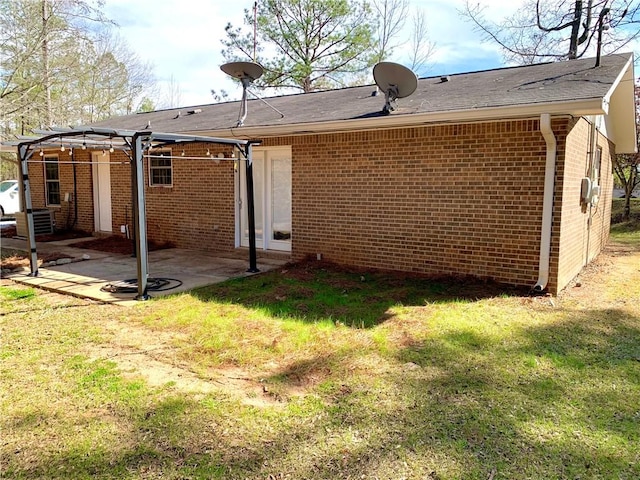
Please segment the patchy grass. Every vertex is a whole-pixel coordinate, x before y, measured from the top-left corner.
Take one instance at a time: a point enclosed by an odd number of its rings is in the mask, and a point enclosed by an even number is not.
[[[617,261],[638,262],[638,253],[608,261],[579,287],[558,298],[531,298],[466,279],[432,281],[334,269],[328,265],[295,267],[145,303],[130,309],[98,304],[5,284],[0,289],[2,334],[2,474],[7,478],[159,478],[230,479],[421,478],[456,479],[639,478],[640,344],[640,278],[637,265],[630,278],[620,279]],[[158,363],[168,367],[159,377]]]
[[[0,287],[0,410],[2,478],[93,479],[348,479],[463,479],[640,478],[640,388],[640,248],[632,248],[618,256],[605,255],[581,276],[581,284],[557,297],[525,297],[518,291],[468,279],[424,279],[339,269],[327,264],[305,264],[151,301],[126,309],[20,287],[4,279]]]
[[[613,240],[624,245],[631,246],[640,246],[640,199],[631,199],[631,212],[629,220],[625,221],[622,220],[623,212],[625,203],[625,199],[613,199],[612,204],[612,215],[611,236]]]

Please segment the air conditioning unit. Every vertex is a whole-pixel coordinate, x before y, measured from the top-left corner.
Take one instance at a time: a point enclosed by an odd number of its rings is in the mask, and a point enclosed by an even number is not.
[[[52,234],[54,227],[54,218],[53,211],[46,209],[38,209],[33,211],[33,216],[35,235]],[[27,217],[25,212],[16,212],[16,224],[17,236],[24,237],[28,237]]]

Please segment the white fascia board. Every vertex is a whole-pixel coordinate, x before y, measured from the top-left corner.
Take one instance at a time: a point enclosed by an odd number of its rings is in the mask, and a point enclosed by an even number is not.
[[[606,114],[605,106],[601,97],[584,100],[511,106],[469,109],[418,114],[394,114],[372,118],[323,122],[265,126],[254,127],[250,126],[234,127],[222,130],[201,131],[189,133],[239,138],[260,138],[282,136],[329,133],[344,132],[358,130],[373,130],[383,128],[392,128],[413,127],[431,124],[454,123],[477,121],[496,121],[522,118],[537,117],[544,113],[552,115],[570,115],[577,116]]]
[[[611,101],[611,97],[613,96],[621,82],[625,81],[625,83],[631,79],[632,86],[631,87],[633,91],[633,83],[634,79],[633,70],[633,56],[631,54],[629,59],[625,65],[620,71],[619,75],[617,77],[614,81],[611,87],[605,96],[603,100],[608,112],[608,109]]]
[[[637,142],[635,101],[635,83],[634,70],[632,60],[629,61],[604,99],[608,104],[608,115],[605,116],[605,123],[610,140],[616,145],[616,153],[627,153],[632,154],[637,152]]]

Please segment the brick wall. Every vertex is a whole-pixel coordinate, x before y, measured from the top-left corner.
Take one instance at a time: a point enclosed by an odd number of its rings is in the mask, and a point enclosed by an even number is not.
[[[344,264],[432,274],[470,274],[520,285],[532,286],[537,280],[546,148],[537,120],[433,126],[408,129],[308,136],[292,138],[293,170],[293,259],[321,253],[325,259]]]
[[[146,159],[144,165],[147,232],[149,239],[161,243],[168,242],[183,248],[193,248],[207,250],[229,250],[234,248],[235,229],[234,180],[233,161],[223,161],[182,159],[176,158],[172,161],[173,186],[149,186],[149,171]],[[120,225],[128,225],[133,233],[131,181],[131,173],[128,157],[122,151],[116,151],[110,154],[110,175],[112,194],[112,229],[114,234],[120,235]],[[182,147],[173,147],[172,154],[181,157],[183,150],[186,157],[204,156],[208,148],[216,154],[224,152],[228,158],[231,154],[230,148],[217,145],[193,144]],[[92,202],[85,211],[89,212],[93,223]],[[91,177],[82,180],[91,184]]]
[[[157,242],[170,242],[180,247],[210,250],[229,250],[234,248],[235,232],[234,177],[233,162],[228,161],[173,159],[173,185],[169,187],[150,187],[148,180],[148,166],[145,160],[144,171],[148,238]],[[33,208],[48,208],[54,212],[57,228],[63,230],[68,226],[88,232],[94,232],[93,179],[90,151],[75,150],[74,159],[87,164],[76,164],[76,182],[78,209],[78,220],[73,227],[75,209],[73,203],[61,202],[61,206],[45,206],[44,167],[39,163],[29,163]],[[120,236],[120,226],[128,224],[133,232],[131,197],[131,172],[128,157],[120,150],[110,154],[110,176],[112,192],[112,232]],[[60,185],[63,199],[65,192],[74,193],[73,166],[62,162],[70,160],[66,152],[46,152],[60,155]],[[231,155],[230,147],[216,145],[196,144],[184,146],[185,156],[203,156],[209,147],[211,152]],[[183,148],[173,148],[173,155],[181,155]]]
[[[431,274],[473,275],[529,287],[537,281],[545,168],[546,148],[537,120],[430,126],[402,129],[300,136],[265,139],[263,146],[292,146],[292,259],[297,260],[320,253],[327,260],[348,265]],[[174,160],[172,187],[148,187],[148,167],[144,167],[148,238],[182,247],[212,250],[228,250],[234,248],[235,230],[234,174],[232,161]],[[552,126],[558,146],[549,290],[555,293],[578,273],[586,258],[587,213],[579,205],[580,180],[585,174],[589,128],[586,120],[553,119]],[[610,211],[612,147],[600,136],[603,153],[601,180],[603,193],[598,208],[592,210],[588,255],[591,259],[606,241]],[[113,232],[119,234],[121,225],[132,224],[130,167],[123,152],[111,153],[111,161],[125,164],[111,164]],[[93,202],[91,165],[76,166],[79,217],[77,227],[93,231]],[[34,207],[44,207],[43,165],[31,164]],[[208,147],[214,153],[224,150],[215,145],[186,145],[185,157],[204,155]],[[61,192],[73,191],[72,166],[61,165]],[[65,218],[64,205],[55,214],[59,226]],[[89,151],[78,153],[77,160],[89,160]],[[183,147],[173,147],[173,155],[180,155]]]
[[[74,182],[74,166],[68,162],[72,160],[67,151],[63,152],[57,150],[44,152],[48,155],[54,155],[58,156],[59,166],[61,201],[59,205],[46,205],[46,194],[44,182],[44,165],[40,162],[41,158],[37,152],[32,158],[33,162],[29,163],[29,175],[33,208],[47,208],[54,212],[54,217],[56,224],[56,229],[63,230],[69,228],[91,232],[94,224],[93,203],[93,194],[91,166],[87,164],[75,164],[75,184]],[[73,154],[73,160],[81,162],[89,160],[89,152],[77,149]],[[69,203],[64,201],[65,193],[71,194]],[[74,202],[78,202],[78,218],[76,219],[76,210]]]
[[[556,226],[561,233],[556,237],[557,247],[558,270],[554,287],[561,289],[576,276],[587,263],[597,256],[607,242],[610,224],[611,208],[611,200],[613,184],[612,168],[613,146],[602,135],[598,134],[596,146],[602,148],[600,179],[601,193],[597,206],[588,206],[581,202],[581,179],[588,175],[591,158],[589,144],[591,124],[581,117],[571,123],[566,142],[566,160],[562,165],[560,181],[556,187],[556,206],[554,213],[557,219]]]

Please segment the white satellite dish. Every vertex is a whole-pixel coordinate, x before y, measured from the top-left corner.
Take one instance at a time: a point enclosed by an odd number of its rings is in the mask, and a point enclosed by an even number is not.
[[[374,80],[377,85],[385,94],[385,105],[382,112],[387,115],[395,109],[395,99],[407,97],[414,93],[417,87],[418,81],[417,77],[413,71],[402,65],[391,62],[380,62],[374,66],[373,71]]]
[[[230,76],[241,80],[243,91],[240,114],[236,126],[237,128],[243,125],[247,115],[247,90],[250,84],[255,80],[259,78],[263,75],[264,71],[263,67],[256,63],[252,62],[245,62],[240,61],[223,64],[220,68],[223,72]]]
[[[221,66],[221,70],[228,75],[241,80],[246,78],[251,82],[261,77],[264,71],[263,67],[256,63],[252,62],[245,62],[239,61],[237,62],[233,62],[227,63]]]

